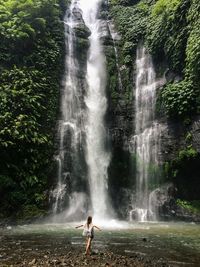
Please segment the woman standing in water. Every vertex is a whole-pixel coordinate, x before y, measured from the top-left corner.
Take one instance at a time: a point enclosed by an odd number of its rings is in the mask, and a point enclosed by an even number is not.
[[[87,221],[85,225],[76,226],[76,228],[80,228],[83,227],[83,236],[87,237],[86,238],[86,251],[85,253],[88,257],[90,254],[92,240],[94,237],[94,228],[99,229],[97,230],[101,231],[101,229],[95,225],[93,225],[92,221],[92,217],[90,216],[88,216]]]

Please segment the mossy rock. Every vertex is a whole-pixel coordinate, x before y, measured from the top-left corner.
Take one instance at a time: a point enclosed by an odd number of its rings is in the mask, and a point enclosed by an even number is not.
[[[78,26],[74,27],[74,31],[76,36],[81,38],[86,39],[91,35],[91,31],[83,24],[79,24]]]

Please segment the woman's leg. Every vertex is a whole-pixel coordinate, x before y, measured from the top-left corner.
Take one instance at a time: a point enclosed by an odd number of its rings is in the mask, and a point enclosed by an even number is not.
[[[87,252],[87,247],[88,241],[88,237],[86,237],[86,250],[85,255]]]
[[[90,250],[91,246],[92,238],[88,237],[86,247],[86,255],[90,255]]]

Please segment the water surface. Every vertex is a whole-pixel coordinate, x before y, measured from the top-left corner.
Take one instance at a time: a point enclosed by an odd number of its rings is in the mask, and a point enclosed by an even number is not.
[[[93,249],[98,252],[103,252],[106,250],[110,250],[116,253],[129,256],[137,254],[140,257],[146,257],[146,256],[160,260],[161,262],[165,261],[169,262],[169,266],[190,266],[196,267],[200,266],[200,225],[192,223],[144,223],[140,224],[111,221],[110,223],[99,222],[99,224],[102,228],[102,232],[96,232],[93,244]],[[8,227],[5,229],[0,229],[0,238],[1,242],[0,253],[0,261],[5,262],[12,259],[17,260],[17,256],[18,252],[31,251],[37,255],[38,251],[42,252],[48,249],[51,254],[51,248],[56,246],[56,251],[63,250],[69,245],[74,248],[81,247],[84,249],[85,242],[81,234],[83,232],[74,228],[77,223],[67,223],[65,224],[42,224],[26,225],[14,227]]]

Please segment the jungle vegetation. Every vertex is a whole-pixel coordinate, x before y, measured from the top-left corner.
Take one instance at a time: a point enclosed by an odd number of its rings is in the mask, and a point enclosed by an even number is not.
[[[67,2],[63,0],[0,0],[0,7],[0,122],[0,201],[1,199],[0,211],[6,215],[15,215],[18,211],[18,217],[23,216],[24,211],[32,210],[32,215],[40,213],[46,207],[47,201],[45,192],[52,167],[52,159],[54,148],[55,123],[58,110],[60,80],[63,68],[64,42],[64,32],[62,20],[66,7]]]

